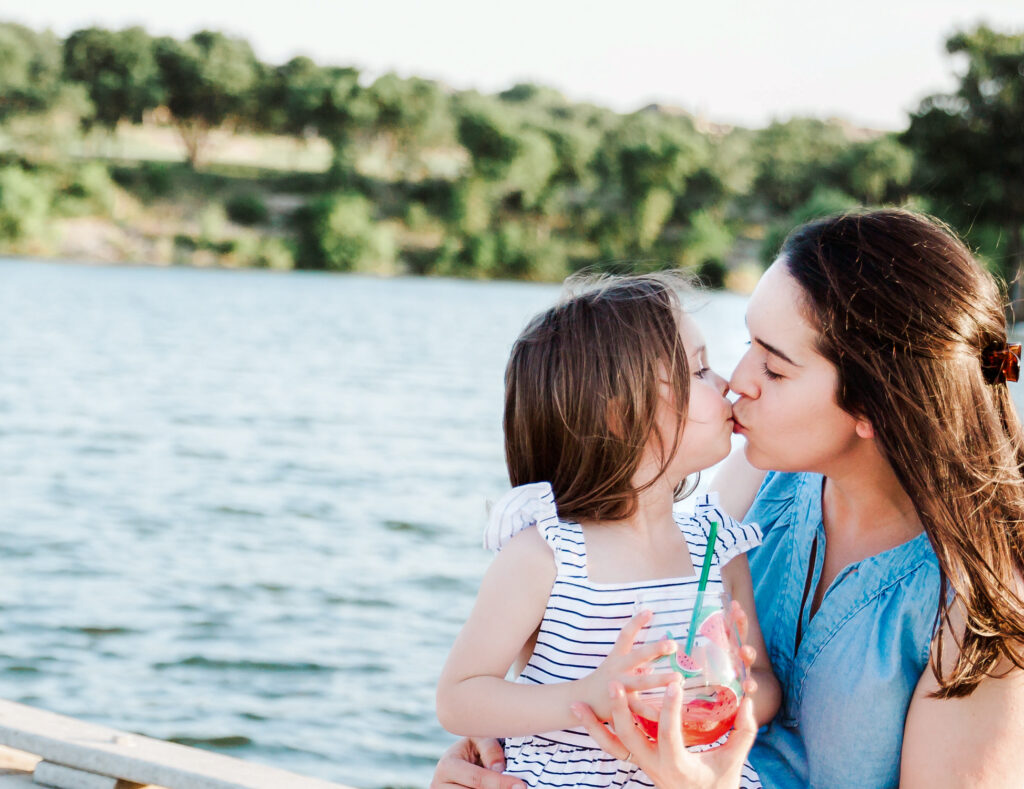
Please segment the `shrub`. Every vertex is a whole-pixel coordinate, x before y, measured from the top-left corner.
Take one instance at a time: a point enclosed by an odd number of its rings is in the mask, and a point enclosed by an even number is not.
[[[358,193],[344,192],[312,200],[296,213],[295,220],[298,237],[297,264],[300,268],[346,271],[388,271],[395,265],[396,249],[392,232],[374,221],[371,202]]]
[[[63,216],[108,216],[113,213],[116,196],[116,186],[105,166],[96,162],[90,162],[64,176],[62,185],[58,193],[55,208],[57,213]]]
[[[257,194],[243,193],[234,195],[227,200],[225,207],[228,218],[235,223],[249,226],[266,223],[269,217],[269,210],[262,197]]]
[[[42,175],[34,175],[16,166],[9,166],[0,169],[0,240],[13,241],[40,236],[45,232],[52,204],[52,186],[48,178]]]

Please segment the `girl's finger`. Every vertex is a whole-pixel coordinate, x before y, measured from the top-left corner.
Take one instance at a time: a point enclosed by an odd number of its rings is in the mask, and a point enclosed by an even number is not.
[[[757,683],[753,678],[748,676],[743,682],[742,685],[743,690],[746,695],[751,695],[757,692],[758,687]]]
[[[607,728],[597,717],[590,706],[583,703],[573,703],[570,708],[573,714],[596,742],[603,751],[616,758],[624,758],[630,751],[611,730]]]
[[[679,646],[676,641],[665,638],[653,643],[643,645],[627,651],[626,670],[632,670],[652,661],[676,652]]]
[[[625,654],[631,650],[640,632],[647,624],[653,615],[651,610],[645,609],[636,614],[622,627],[613,647],[612,653]]]
[[[621,677],[621,681],[627,692],[632,692],[646,690],[663,687],[675,681],[679,675],[674,671],[664,671],[639,675],[628,675]]]
[[[745,645],[740,648],[740,657],[747,669],[751,668],[756,658],[757,652],[755,648],[749,645]]]

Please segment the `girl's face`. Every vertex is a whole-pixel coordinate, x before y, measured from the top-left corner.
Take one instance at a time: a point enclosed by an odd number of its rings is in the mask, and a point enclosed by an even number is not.
[[[833,365],[816,351],[817,332],[803,316],[802,290],[787,269],[783,260],[779,258],[764,274],[751,297],[747,310],[747,326],[751,340],[730,381],[730,388],[740,396],[734,406],[735,431],[746,437],[746,458],[757,468],[784,471],[808,471],[824,473],[832,464],[855,446],[857,419],[841,409],[836,402],[837,373]]]
[[[669,468],[669,475],[673,481],[681,480],[689,475],[712,466],[729,454],[733,424],[731,403],[725,398],[729,388],[726,381],[709,367],[705,342],[697,325],[690,316],[683,314],[680,318],[680,332],[687,357],[690,375],[690,389],[686,415],[676,453]],[[658,414],[658,424],[663,436],[671,436],[676,429],[675,416],[667,406]],[[667,402],[671,403],[671,393],[665,384],[663,395]],[[671,448],[671,442],[666,442],[666,448]]]

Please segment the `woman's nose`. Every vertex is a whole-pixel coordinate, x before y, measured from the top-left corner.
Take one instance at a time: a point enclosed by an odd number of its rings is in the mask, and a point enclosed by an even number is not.
[[[759,393],[755,377],[750,373],[751,365],[750,354],[748,350],[740,360],[733,372],[728,384],[729,388],[738,395],[752,399],[756,399]]]

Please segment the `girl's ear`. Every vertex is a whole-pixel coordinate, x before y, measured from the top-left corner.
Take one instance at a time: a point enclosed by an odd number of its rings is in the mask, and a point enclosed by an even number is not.
[[[856,433],[860,438],[867,439],[873,439],[875,435],[872,424],[866,418],[860,418],[856,420],[855,429]]]

